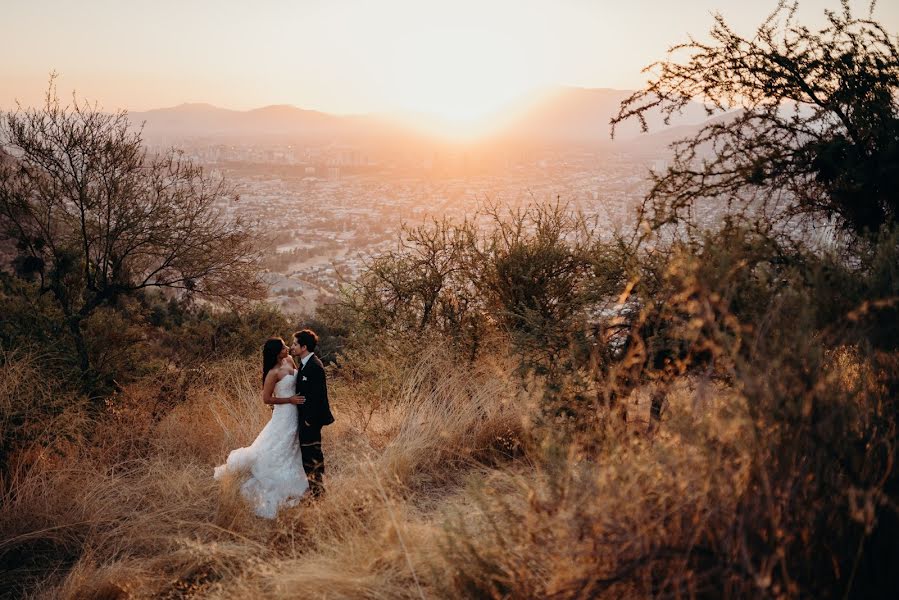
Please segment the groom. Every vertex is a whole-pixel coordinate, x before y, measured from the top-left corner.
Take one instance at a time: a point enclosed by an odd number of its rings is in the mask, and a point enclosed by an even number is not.
[[[323,477],[325,472],[324,459],[321,446],[321,428],[334,422],[329,406],[325,371],[322,362],[314,353],[318,343],[318,336],[311,329],[305,329],[294,334],[293,342],[290,348],[291,354],[299,359],[300,365],[296,380],[296,394],[305,400],[298,406],[299,425],[298,430],[303,466],[310,484],[310,491],[313,497],[320,497],[324,491]]]

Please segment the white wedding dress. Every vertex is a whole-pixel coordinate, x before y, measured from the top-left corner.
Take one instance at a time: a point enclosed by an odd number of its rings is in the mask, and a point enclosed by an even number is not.
[[[303,469],[297,429],[298,425],[298,410],[295,404],[275,404],[270,420],[249,447],[239,448],[230,452],[224,465],[215,468],[214,477],[217,481],[227,474],[247,475],[246,481],[242,484],[241,492],[259,517],[274,519],[279,508],[296,505],[309,486]],[[285,376],[275,385],[273,396],[279,398],[294,396],[295,390],[296,372]]]

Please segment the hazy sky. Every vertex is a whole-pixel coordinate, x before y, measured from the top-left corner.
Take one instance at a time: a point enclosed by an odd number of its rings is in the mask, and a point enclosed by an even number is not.
[[[119,0],[0,0],[0,108],[12,108],[16,99],[26,104],[39,103],[50,70],[59,72],[59,93],[68,94],[71,90],[108,108],[148,109],[188,102],[207,102],[237,110],[282,103],[340,113],[410,110],[460,118],[485,113],[539,85],[558,84],[591,87],[637,88],[645,81],[640,68],[663,56],[669,45],[685,40],[688,33],[704,37],[717,10],[740,31],[749,33],[776,4],[775,0]],[[801,5],[800,22],[820,25],[824,7],[839,8],[837,0],[806,0]],[[881,2],[874,15],[894,33],[899,33],[899,1]],[[858,16],[866,12],[867,2],[854,2]]]

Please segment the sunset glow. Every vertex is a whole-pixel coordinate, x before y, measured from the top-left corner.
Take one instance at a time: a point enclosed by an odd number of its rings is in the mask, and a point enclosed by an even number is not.
[[[443,119],[449,124],[465,128],[474,126],[482,119],[514,102],[541,84],[538,74],[529,71],[527,57],[516,56],[516,40],[485,29],[446,26],[436,27],[428,31],[416,30],[410,31],[391,44],[386,87],[398,108],[413,113],[426,113]]]
[[[381,113],[400,116],[411,123],[462,138],[485,132],[511,116],[509,107],[537,89],[550,85],[636,89],[646,80],[640,70],[690,33],[702,34],[712,22],[712,12],[719,11],[731,22],[750,31],[774,7],[774,1],[760,4],[699,0],[673,4],[656,0],[629,3],[571,0],[514,2],[510,0],[439,2],[403,0],[329,2],[264,0],[254,3],[161,0],[148,5],[95,0],[76,3],[39,0],[8,3],[0,27],[0,109],[40,103],[49,71],[59,72],[59,90],[72,90],[107,107],[139,111],[199,101],[242,111],[277,103],[339,114]],[[836,8],[835,0],[803,1],[799,12],[809,24],[820,20],[823,7]],[[899,3],[886,3],[877,10],[884,24],[899,24]],[[852,2],[864,11],[868,2]]]

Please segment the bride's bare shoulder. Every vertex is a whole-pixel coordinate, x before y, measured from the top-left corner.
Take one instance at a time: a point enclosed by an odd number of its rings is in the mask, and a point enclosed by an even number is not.
[[[277,376],[279,380],[288,375],[292,374],[295,369],[292,359],[291,361],[288,356],[288,359],[285,359],[279,366],[277,370]]]

